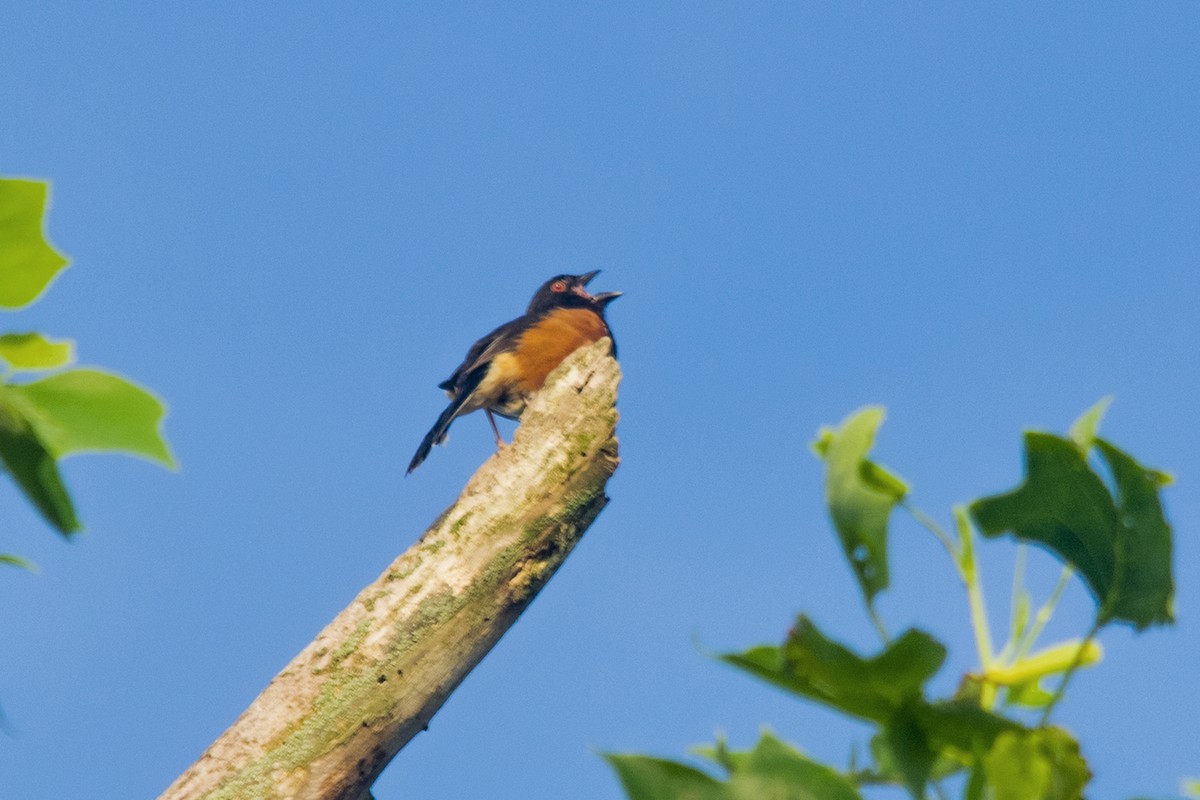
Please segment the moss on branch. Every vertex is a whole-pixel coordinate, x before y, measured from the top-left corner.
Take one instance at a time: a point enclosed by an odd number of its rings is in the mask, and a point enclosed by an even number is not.
[[[385,765],[429,720],[457,685],[501,637],[559,567],[608,500],[604,486],[618,464],[615,402],[620,373],[606,339],[576,352],[555,371],[527,409],[512,443],[492,456],[468,482],[456,502],[281,672],[238,720],[161,796],[160,800],[235,798],[242,800],[314,797],[361,800]]]

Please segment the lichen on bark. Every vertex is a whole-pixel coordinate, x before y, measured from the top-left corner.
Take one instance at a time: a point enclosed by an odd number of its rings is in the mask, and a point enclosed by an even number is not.
[[[471,478],[455,503],[301,652],[203,756],[167,789],[159,800],[313,798],[362,800],[385,765],[429,720],[463,678],[494,645],[553,574],[606,503],[605,484],[618,464],[615,403],[620,374],[606,338],[571,355],[548,379],[545,387],[532,399],[511,444],[497,451]]]

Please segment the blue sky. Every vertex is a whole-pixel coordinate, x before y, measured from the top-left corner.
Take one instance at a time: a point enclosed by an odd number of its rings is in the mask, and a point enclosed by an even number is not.
[[[637,750],[677,756],[720,729],[744,747],[764,723],[817,756],[843,763],[862,730],[727,670],[705,654],[779,639],[799,610],[858,648],[876,644],[823,512],[819,466],[806,449],[817,428],[871,402],[889,407],[877,457],[913,483],[918,504],[945,521],[951,505],[1016,484],[1023,427],[1059,430],[1104,394],[1117,396],[1103,431],[1145,461],[1178,474],[1166,502],[1177,533],[1178,627],[1141,634],[1105,631],[1106,663],[1079,677],[1058,718],[1081,736],[1095,774],[1094,797],[1173,796],[1181,776],[1200,774],[1200,621],[1196,425],[1200,224],[1199,10],[1191,3],[508,4],[87,3],[11,3],[0,15],[0,173],[53,179],[52,239],[75,260],[42,301],[4,324],[78,339],[82,363],[112,367],[157,390],[172,406],[167,426],[182,472],[117,457],[76,457],[63,466],[88,532],[65,545],[4,485],[1,549],[33,558],[42,572],[0,574],[0,697],[14,734],[0,739],[0,799],[153,797],[188,766],[293,655],[426,527],[493,447],[484,418],[460,420],[449,443],[406,480],[403,467],[443,403],[437,388],[476,337],[520,312],[538,284],[555,273],[604,269],[594,287],[626,292],[609,314],[622,354],[621,467],[608,488],[613,501],[545,592],[376,785],[377,798],[615,798],[621,794],[597,750]],[[966,610],[945,558],[929,535],[902,519],[893,530],[894,588],[880,604],[891,629],[920,623],[952,646],[941,690],[974,662]],[[1011,545],[982,548],[995,621],[1004,620]],[[1086,629],[1087,599],[1076,585],[1050,634],[1072,636]],[[1046,594],[1058,570],[1040,553],[1033,559],[1035,591]]]

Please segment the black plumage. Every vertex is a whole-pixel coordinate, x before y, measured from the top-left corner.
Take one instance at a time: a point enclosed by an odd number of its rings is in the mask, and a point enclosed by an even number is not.
[[[407,469],[409,474],[426,459],[433,445],[443,443],[453,419],[483,408],[488,417],[498,444],[503,443],[491,414],[514,419],[519,417],[532,393],[540,389],[550,371],[578,347],[612,334],[605,319],[606,306],[622,293],[618,291],[590,295],[584,287],[598,274],[599,270],[577,276],[559,275],[545,282],[533,296],[524,315],[498,327],[472,345],[463,361],[439,387],[447,392],[451,401],[421,442]]]

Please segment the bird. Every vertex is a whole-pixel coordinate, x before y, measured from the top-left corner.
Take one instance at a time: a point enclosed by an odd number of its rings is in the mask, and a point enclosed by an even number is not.
[[[531,396],[541,388],[550,372],[575,350],[612,334],[605,317],[607,307],[621,292],[588,293],[586,286],[601,270],[595,270],[581,275],[557,275],[540,285],[523,315],[498,327],[474,343],[461,364],[438,387],[447,393],[451,401],[420,443],[406,471],[409,475],[427,458],[433,445],[444,442],[451,423],[459,417],[483,408],[492,428],[498,448],[504,444],[492,414],[518,420]]]

